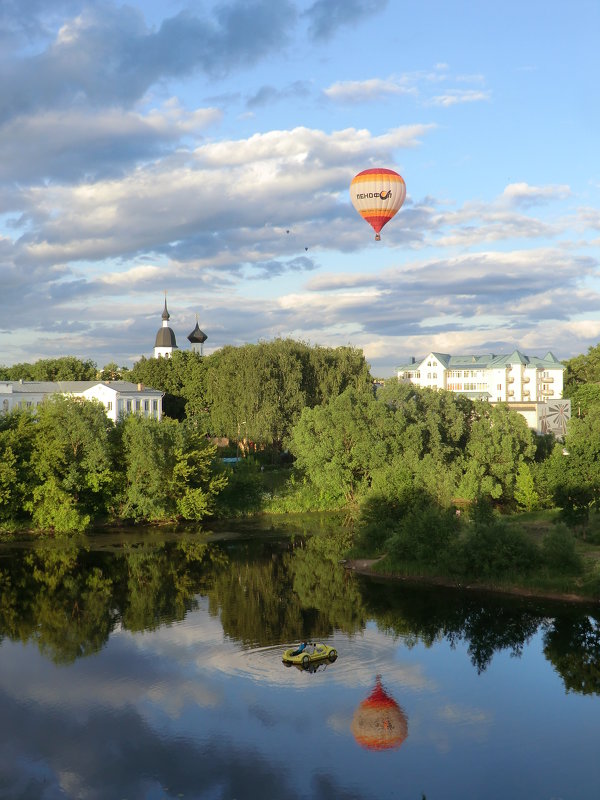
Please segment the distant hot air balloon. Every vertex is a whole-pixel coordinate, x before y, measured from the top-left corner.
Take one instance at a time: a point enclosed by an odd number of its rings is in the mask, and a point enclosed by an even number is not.
[[[380,241],[380,231],[387,222],[393,218],[404,202],[406,195],[406,186],[402,177],[394,171],[386,168],[374,168],[365,170],[357,174],[351,182],[350,187],[351,200],[358,213],[372,226],[376,233],[375,240]]]

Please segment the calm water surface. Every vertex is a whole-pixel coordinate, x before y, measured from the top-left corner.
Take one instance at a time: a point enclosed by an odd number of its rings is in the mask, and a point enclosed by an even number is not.
[[[404,798],[408,800],[589,799],[599,797],[600,641],[597,609],[516,601],[382,583],[347,573],[339,563],[348,534],[334,521],[302,520],[277,529],[244,525],[196,534],[103,534],[71,542],[0,544],[0,798],[127,798],[198,798],[214,800],[257,798]],[[324,641],[338,649],[339,658],[310,672],[281,664],[282,650],[302,639]]]

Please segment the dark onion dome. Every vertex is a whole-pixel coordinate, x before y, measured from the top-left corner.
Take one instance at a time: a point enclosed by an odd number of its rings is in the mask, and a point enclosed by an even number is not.
[[[199,327],[197,320],[194,330],[186,337],[191,343],[204,343],[208,337]]]
[[[168,347],[177,348],[175,335],[172,329],[168,327],[161,327],[156,334],[155,347]]]
[[[165,298],[164,309],[162,313],[162,319],[166,321],[170,320],[170,315],[167,308],[166,296]]]

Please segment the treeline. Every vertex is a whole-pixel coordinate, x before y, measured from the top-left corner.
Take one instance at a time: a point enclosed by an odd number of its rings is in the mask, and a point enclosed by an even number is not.
[[[200,427],[218,437],[247,440],[277,452],[288,445],[292,429],[304,408],[323,405],[349,387],[366,388],[371,386],[372,379],[362,351],[352,347],[320,347],[289,339],[276,339],[272,341],[238,347],[227,346],[211,355],[202,357],[192,352],[176,350],[171,358],[141,358],[131,370],[110,362],[100,370],[95,363],[70,357],[40,360],[33,364],[18,364],[11,367],[0,367],[0,380],[126,380],[164,391],[163,410],[166,415],[179,421],[192,420]]]
[[[104,520],[137,521],[199,520],[212,512],[216,496],[226,483],[226,476],[214,468],[215,448],[193,424],[167,419],[160,421],[131,414],[115,424],[107,417],[103,406],[98,402],[56,395],[37,407],[35,411],[18,410],[0,415],[0,523],[5,527],[27,524],[39,529],[66,532],[82,530],[92,523]]]
[[[132,417],[112,427],[99,408],[83,413],[84,404],[54,402],[42,405],[36,416],[8,415],[0,422],[0,517],[5,520],[27,518],[40,527],[72,528],[102,516],[137,520],[198,519],[212,512],[290,511],[361,508],[367,527],[385,529],[385,519],[396,520],[416,504],[446,510],[484,500],[505,511],[559,508],[565,522],[582,530],[600,498],[600,404],[590,396],[584,404],[581,393],[596,386],[578,381],[582,368],[568,364],[567,392],[581,399],[563,444],[548,436],[537,436],[509,406],[474,402],[463,396],[402,385],[393,380],[376,392],[362,352],[353,348],[320,348],[284,338],[241,347],[226,347],[206,358],[182,350],[169,359],[142,359],[129,371],[110,363],[99,372],[94,365],[69,358],[32,364],[29,376],[68,379],[96,369],[97,379],[127,379],[160,389],[170,397],[172,418],[160,424]],[[294,469],[278,485],[251,460],[229,473],[229,485],[215,467],[206,437],[253,443],[264,465],[270,456],[275,463],[283,449],[294,457]],[[25,374],[26,364],[11,368]]]
[[[364,389],[372,387],[372,379],[362,351],[351,347],[330,348],[314,346],[289,339],[277,339],[238,347],[227,346],[209,356],[203,358],[191,352],[176,351],[170,359],[140,359],[129,373],[122,373],[124,378],[167,392],[164,402],[165,412],[178,418],[194,419],[214,435],[251,441],[276,452],[288,446],[292,430],[304,408],[324,405],[349,387]]]

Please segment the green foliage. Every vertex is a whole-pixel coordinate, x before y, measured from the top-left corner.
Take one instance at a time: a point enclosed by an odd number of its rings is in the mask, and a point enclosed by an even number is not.
[[[585,384],[572,384],[566,388],[564,396],[571,398],[571,407],[573,417],[578,417],[585,416],[592,408],[600,406],[600,384],[597,383]]]
[[[240,461],[233,466],[223,466],[221,473],[226,479],[226,484],[216,499],[215,508],[215,515],[222,517],[235,517],[260,512],[263,508],[263,494],[264,490],[260,466],[254,458],[247,458]]]
[[[198,521],[213,511],[216,497],[226,484],[227,476],[214,472],[212,464],[217,450],[190,424],[185,424],[166,418],[160,421],[130,414],[119,423],[125,474],[125,479],[122,497],[121,515],[136,521],[163,521],[179,518]]]
[[[529,465],[523,462],[519,466],[515,480],[514,497],[520,509],[528,511],[533,511],[539,507],[539,496],[535,489],[534,479]]]
[[[600,345],[589,347],[587,355],[579,355],[565,362],[566,369],[564,381],[564,396],[571,397],[571,393],[574,388],[583,384],[592,384],[600,382]]]
[[[21,520],[25,515],[25,504],[31,493],[33,485],[30,464],[37,426],[33,415],[27,411],[17,410],[0,415],[0,521]]]
[[[206,407],[206,360],[198,354],[190,351],[175,350],[171,358],[141,358],[128,374],[124,374],[122,378],[166,392],[163,401],[163,410],[165,415],[181,421],[185,418],[194,419],[203,430],[208,429],[208,413]]]
[[[454,561],[455,566],[463,575],[483,581],[497,579],[514,575],[525,575],[539,566],[541,560],[539,550],[523,531],[497,519],[488,524],[474,523],[456,551]]]
[[[457,539],[458,531],[458,522],[455,513],[450,509],[442,509],[430,503],[422,508],[418,505],[405,514],[393,535],[389,538],[386,544],[386,548],[390,556],[395,559],[423,564],[433,568],[447,562],[449,549]]]
[[[387,407],[382,403],[376,401],[371,392],[349,388],[325,406],[312,409],[305,408],[292,434],[291,452],[296,456],[298,468],[304,471],[316,486],[326,487],[335,496],[343,497],[350,502],[369,489],[374,471],[381,468],[386,464],[393,452],[394,437],[389,435],[392,418]]]
[[[76,499],[63,488],[57,476],[50,475],[40,484],[34,487],[31,500],[27,501],[26,508],[31,511],[34,524],[41,530],[53,530],[58,533],[72,533],[84,530],[88,527],[91,519],[90,515],[82,512],[78,507]]]
[[[504,404],[493,406],[480,402],[475,405],[475,417],[471,426],[471,433],[467,447],[467,459],[466,470],[459,488],[460,495],[468,499],[473,499],[481,495],[505,502],[513,500],[516,476],[521,463],[530,461],[534,458],[536,450],[534,435],[522,416],[512,411]]]
[[[542,544],[542,553],[544,561],[550,569],[557,573],[576,574],[581,574],[583,567],[582,560],[576,549],[575,539],[573,535],[568,529],[563,526],[558,525],[551,530],[544,538]]]
[[[0,377],[3,380],[54,381],[91,380],[97,379],[97,365],[92,360],[81,360],[71,355],[54,359],[42,359],[32,364],[26,363],[16,364],[10,367],[0,367]]]
[[[111,433],[113,426],[100,402],[69,398],[57,395],[47,400],[38,407],[34,443],[31,456],[31,468],[38,482],[24,506],[31,513],[34,524],[42,528],[66,532],[87,527],[92,516],[104,513],[113,484]]]
[[[115,362],[110,362],[104,366],[97,376],[100,381],[114,381],[128,379],[125,377],[128,372],[127,368],[118,366]]]
[[[292,431],[303,409],[322,405],[349,387],[365,388],[370,386],[370,375],[362,353],[352,348],[312,348],[306,344],[288,339],[277,339],[272,341],[238,347],[224,347],[206,359],[206,399],[210,409],[212,431],[216,434],[234,439],[248,439],[259,444],[272,445],[279,449],[287,447]]]

